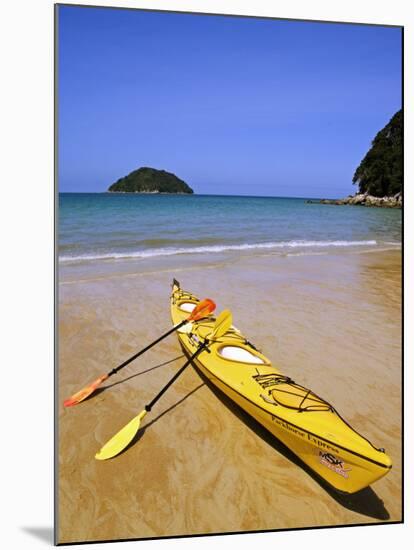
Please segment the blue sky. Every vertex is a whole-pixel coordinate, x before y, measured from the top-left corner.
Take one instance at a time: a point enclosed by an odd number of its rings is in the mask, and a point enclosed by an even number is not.
[[[188,183],[196,193],[314,197],[339,197],[355,192],[351,177],[375,135],[401,107],[401,30],[397,28],[304,22],[59,6],[58,106],[59,110],[59,191],[101,192],[120,177],[141,166],[149,166],[173,172]]]

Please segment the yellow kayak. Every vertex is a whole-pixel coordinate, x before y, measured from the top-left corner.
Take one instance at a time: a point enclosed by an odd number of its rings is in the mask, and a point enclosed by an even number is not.
[[[354,493],[370,485],[388,473],[392,466],[391,460],[384,450],[376,447],[351,427],[328,402],[283,374],[235,328],[231,327],[225,335],[209,344],[208,349],[198,355],[194,363],[209,380],[285,445],[317,474],[337,490],[346,493]],[[180,344],[187,355],[192,355],[211,333],[215,318],[211,316],[206,319],[193,323],[178,333]],[[171,314],[173,323],[177,324],[184,320],[199,301],[196,296],[181,289],[178,281],[174,280],[171,297]]]

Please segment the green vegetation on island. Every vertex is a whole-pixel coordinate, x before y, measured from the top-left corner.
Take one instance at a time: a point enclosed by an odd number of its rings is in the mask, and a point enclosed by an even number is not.
[[[403,117],[402,110],[399,110],[383,129],[379,131],[372,142],[372,146],[365,156],[356,170],[353,177],[353,183],[359,185],[359,191],[355,194],[342,199],[322,199],[317,201],[309,200],[305,202],[335,205],[353,205],[396,208],[402,208],[403,159]]]
[[[353,184],[358,184],[360,193],[367,194],[376,197],[394,196],[402,191],[403,167],[403,120],[402,109],[396,113],[385,127],[377,133],[372,143],[372,146],[356,170],[353,179]]]
[[[119,179],[108,188],[108,192],[131,193],[172,193],[179,194],[181,193],[192,194],[193,190],[182,180],[173,174],[165,171],[147,167],[142,167]]]

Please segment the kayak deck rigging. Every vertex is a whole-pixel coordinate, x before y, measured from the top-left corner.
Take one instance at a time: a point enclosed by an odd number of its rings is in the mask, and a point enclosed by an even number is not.
[[[329,411],[333,413],[336,412],[332,405],[325,400],[316,395],[313,391],[293,381],[290,377],[280,374],[272,374],[261,374],[253,375],[253,377],[260,385],[264,389],[268,389],[268,395],[271,399],[266,397],[265,401],[278,407],[278,405],[301,412]],[[282,400],[285,396],[285,401]]]

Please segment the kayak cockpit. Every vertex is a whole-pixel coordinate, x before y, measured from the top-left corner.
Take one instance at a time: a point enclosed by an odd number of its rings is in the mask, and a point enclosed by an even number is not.
[[[267,365],[269,364],[263,356],[257,352],[251,350],[246,346],[238,344],[234,345],[225,344],[218,347],[216,351],[219,356],[224,359],[229,361],[248,364],[253,365]]]
[[[191,313],[193,311],[197,304],[196,302],[184,301],[178,304],[178,308],[182,311],[187,313]]]

